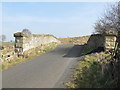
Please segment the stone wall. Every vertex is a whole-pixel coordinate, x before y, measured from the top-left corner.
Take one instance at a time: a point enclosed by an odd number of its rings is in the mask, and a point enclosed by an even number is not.
[[[44,35],[30,34],[25,34],[21,32],[16,33],[14,34],[15,40],[15,52],[19,54],[23,54],[23,52],[28,50],[32,48],[33,48],[46,44],[53,42],[55,42],[59,43],[61,41],[57,40],[57,38],[52,35]]]
[[[93,49],[97,49],[99,47],[104,47],[104,40],[105,40],[102,34],[94,34],[92,35],[91,35],[87,43],[88,46]]]
[[[104,33],[102,34],[95,34],[91,35],[87,43],[88,46],[93,49],[97,49],[99,47],[103,47],[105,50],[114,49],[117,38],[118,32],[113,30],[109,30]]]

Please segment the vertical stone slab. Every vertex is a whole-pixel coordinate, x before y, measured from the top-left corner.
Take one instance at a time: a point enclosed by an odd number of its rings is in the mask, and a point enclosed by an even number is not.
[[[105,43],[104,41],[105,50],[107,50],[114,49],[116,44],[117,37],[118,33],[116,30],[108,30],[104,33]]]
[[[18,55],[22,55],[23,53],[23,33],[19,32],[14,34],[15,40],[15,53]]]

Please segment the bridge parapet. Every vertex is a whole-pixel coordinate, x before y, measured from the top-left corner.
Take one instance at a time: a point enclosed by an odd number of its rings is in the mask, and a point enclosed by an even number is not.
[[[92,34],[87,43],[90,48],[92,48],[92,50],[96,49],[100,47],[101,47],[105,50],[108,50],[116,48],[115,47],[116,42],[118,34],[118,31],[116,30],[108,30],[106,31],[102,34]],[[120,34],[119,33],[119,35],[120,35]],[[120,43],[120,40],[119,41]]]
[[[14,34],[15,40],[15,53],[19,54],[17,55],[22,55],[24,51],[26,51],[32,48],[33,48],[43,45],[48,44],[54,42],[60,43],[59,42],[61,41],[57,40],[57,38],[52,35],[46,35],[32,34],[25,34],[21,32],[16,33]]]

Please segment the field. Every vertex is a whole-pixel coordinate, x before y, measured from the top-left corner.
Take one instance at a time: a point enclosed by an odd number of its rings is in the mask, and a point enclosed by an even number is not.
[[[60,40],[62,44],[72,44],[77,45],[75,44],[80,45],[82,45],[86,43],[87,43],[88,40],[90,36],[88,35],[89,36],[76,37],[64,38],[59,38],[59,40]]]
[[[14,49],[14,42],[2,42],[0,45],[0,49],[2,54],[5,54],[13,51]]]

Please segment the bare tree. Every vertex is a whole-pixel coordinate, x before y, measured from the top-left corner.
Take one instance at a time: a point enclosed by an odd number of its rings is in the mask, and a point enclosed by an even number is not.
[[[23,29],[23,31],[22,32],[26,34],[31,34],[31,31],[28,29]]]
[[[107,30],[120,30],[120,2],[119,2],[115,4],[110,6],[109,8],[99,20],[95,23],[95,27],[93,28],[95,28],[95,32],[98,33],[102,33]]]
[[[1,35],[0,38],[2,41],[3,43],[6,39],[6,36],[5,35]]]

